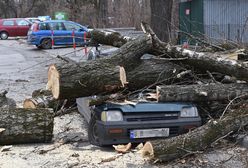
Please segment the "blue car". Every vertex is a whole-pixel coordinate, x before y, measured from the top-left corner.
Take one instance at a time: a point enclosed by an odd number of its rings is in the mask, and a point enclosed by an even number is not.
[[[77,45],[84,45],[85,41],[84,37],[88,30],[86,27],[79,24],[71,21],[57,20],[48,20],[50,21],[37,22],[33,24],[28,32],[28,41],[27,39],[28,44],[33,45],[34,45],[39,48],[44,49],[48,49],[52,48],[53,45],[73,45],[75,41],[76,46]]]

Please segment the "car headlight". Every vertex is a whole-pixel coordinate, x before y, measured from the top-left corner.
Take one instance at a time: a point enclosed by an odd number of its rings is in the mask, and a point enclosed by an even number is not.
[[[198,117],[198,111],[196,107],[184,107],[181,109],[180,116],[183,117]]]
[[[103,111],[101,114],[101,120],[104,121],[123,121],[123,116],[121,111]]]

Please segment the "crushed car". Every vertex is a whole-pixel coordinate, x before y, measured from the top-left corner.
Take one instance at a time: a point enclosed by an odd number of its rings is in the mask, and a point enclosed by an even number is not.
[[[176,103],[168,103],[146,102],[138,102],[134,104],[122,103],[104,103],[100,105],[89,107],[88,98],[77,98],[77,106],[79,111],[83,116],[86,120],[89,125],[88,130],[88,138],[90,143],[99,146],[128,143],[138,143],[157,138],[162,138],[176,136],[187,132],[190,130],[200,126],[201,124],[201,118],[198,113],[197,107],[191,103],[184,103],[180,102]]]

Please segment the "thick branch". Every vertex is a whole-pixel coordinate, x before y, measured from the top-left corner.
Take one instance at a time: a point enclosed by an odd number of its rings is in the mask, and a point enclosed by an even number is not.
[[[241,95],[247,94],[248,90],[248,88],[247,84],[205,84],[201,85],[171,85],[157,86],[157,93],[158,101],[161,102],[175,101],[178,102],[182,101],[187,102],[191,102],[212,101],[221,101],[228,100],[232,99]]]
[[[171,138],[167,139],[156,140],[148,142],[144,145],[143,151],[143,155],[147,155],[152,159],[160,159],[164,161],[170,161],[175,159],[180,158],[188,154],[187,151],[191,152],[195,152],[199,151],[204,150],[208,147],[214,142],[218,139],[232,132],[236,131],[242,127],[248,124],[248,109],[244,106],[228,114],[224,119],[215,121],[211,121],[200,127],[186,134]]]
[[[184,57],[188,59],[183,62],[186,64],[190,65],[199,69],[200,70],[205,71],[218,72],[232,76],[235,76],[237,79],[244,80],[248,81],[248,65],[239,61],[227,59],[218,53],[217,54],[209,53],[201,53],[175,46],[170,46],[170,45],[159,40],[156,35],[147,23],[142,23],[143,30],[146,34],[150,34],[152,38],[153,44],[153,50],[157,52],[163,53],[167,53],[168,56],[181,58]]]

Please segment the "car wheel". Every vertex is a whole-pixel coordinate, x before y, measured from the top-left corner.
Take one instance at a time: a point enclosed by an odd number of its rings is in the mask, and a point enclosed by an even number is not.
[[[102,146],[99,141],[99,137],[97,133],[97,125],[96,120],[97,120],[95,115],[93,115],[90,120],[88,130],[88,138],[90,143],[97,146]]]
[[[1,32],[0,36],[2,40],[4,40],[8,39],[8,33],[6,32]]]
[[[48,39],[43,39],[41,43],[41,47],[44,49],[51,49],[52,47],[52,43],[51,39],[50,39],[46,38]]]

